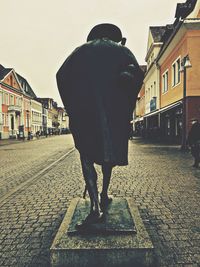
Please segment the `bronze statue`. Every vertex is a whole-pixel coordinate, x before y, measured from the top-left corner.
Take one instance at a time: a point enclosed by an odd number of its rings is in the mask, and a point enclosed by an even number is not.
[[[65,61],[57,73],[57,84],[63,102],[69,117],[69,126],[75,142],[75,146],[80,153],[83,174],[90,199],[91,205],[90,213],[82,223],[81,226],[88,225],[98,222],[106,209],[112,200],[108,196],[108,189],[111,177],[112,169],[115,165],[122,166],[128,164],[128,141],[130,129],[130,124],[138,93],[142,84],[143,78],[143,72],[140,68],[134,56],[129,49],[125,47],[125,38],[122,38],[121,30],[116,26],[112,24],[99,24],[92,29],[88,36],[86,43],[75,49],[72,53]],[[103,186],[99,201],[97,183],[97,174],[94,167],[94,163],[98,164],[102,166],[103,180]]]

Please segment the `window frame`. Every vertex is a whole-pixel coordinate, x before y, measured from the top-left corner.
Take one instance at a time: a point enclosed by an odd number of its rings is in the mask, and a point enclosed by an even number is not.
[[[181,80],[180,70],[181,66],[181,56],[178,57],[173,61],[172,66],[172,81],[171,79],[172,88],[173,88],[180,84]],[[178,68],[178,61],[179,63],[179,71]]]
[[[169,71],[167,68],[164,73],[163,71],[162,78],[162,94],[164,94],[168,92],[169,90]],[[167,75],[167,84],[165,78]],[[167,89],[166,90],[165,85],[167,85]]]

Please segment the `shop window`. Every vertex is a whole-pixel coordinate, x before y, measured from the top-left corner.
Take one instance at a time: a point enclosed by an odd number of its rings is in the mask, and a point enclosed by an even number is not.
[[[179,82],[180,84],[180,67],[181,63],[180,62],[180,58],[178,58],[172,65],[172,86],[176,86]]]
[[[167,118],[167,134],[169,137],[170,133],[170,120],[171,119]]]
[[[179,122],[177,118],[175,118],[175,136],[178,136],[178,124]]]
[[[162,92],[164,93],[168,91],[168,71],[166,71],[162,76]]]

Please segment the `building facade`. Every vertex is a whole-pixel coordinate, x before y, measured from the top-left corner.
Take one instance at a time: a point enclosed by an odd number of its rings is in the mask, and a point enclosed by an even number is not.
[[[161,138],[178,143],[183,142],[183,139],[187,137],[191,126],[194,119],[200,119],[200,87],[198,79],[200,72],[200,0],[186,0],[184,3],[178,4],[175,13],[175,19],[174,23],[166,26],[150,27],[148,40],[146,60],[147,64],[147,70],[144,81],[145,98],[145,102],[144,106],[145,112],[144,116],[145,136],[150,137]],[[142,103],[139,96],[138,105]]]
[[[24,122],[23,117],[23,97],[24,93],[19,81],[17,75],[13,69],[7,69],[0,65],[0,73],[1,107],[1,137],[2,139],[11,138],[17,138],[19,134],[20,127],[22,127]]]
[[[68,127],[68,117],[66,112],[64,108],[60,107],[58,107],[58,121],[60,132],[61,133],[65,132]]]
[[[162,134],[164,137],[170,140],[174,140],[180,143],[182,142],[183,136],[187,137],[192,124],[192,120],[196,119],[200,119],[200,85],[198,79],[200,72],[200,16],[199,9],[200,11],[199,1],[187,1],[181,5],[177,5],[176,14],[173,31],[167,36],[162,36],[166,39],[161,52],[157,60],[157,63],[160,69],[160,120],[161,124],[160,126]],[[186,58],[190,60],[191,64],[190,68],[185,68],[184,63]]]
[[[42,105],[39,101],[35,100],[32,99],[31,102],[31,130],[34,136],[37,132],[41,133],[43,131],[42,114]]]
[[[22,76],[15,72],[15,70],[11,68],[6,68],[1,65],[0,66],[0,114],[1,112],[0,135],[1,139],[15,138],[23,138],[28,137],[28,133],[31,129],[31,100],[36,97],[32,89],[26,80]]]
[[[56,102],[51,98],[38,98],[35,94],[33,90],[27,80],[17,73],[14,69],[10,68],[6,68],[0,65],[0,139],[17,138],[30,138],[32,132],[33,136],[40,132],[41,135],[54,134],[62,133],[62,129],[66,129],[68,126],[68,117],[64,108],[58,107]]]
[[[146,74],[144,79],[145,97],[145,104],[144,125],[145,131],[147,136],[152,137],[157,137],[159,134],[160,120],[159,116],[160,100],[160,80],[159,69],[156,60],[157,57],[163,44],[161,40],[162,36],[166,30],[166,26],[155,26],[149,28],[149,32],[147,48],[147,53],[145,59],[147,63],[147,69]]]

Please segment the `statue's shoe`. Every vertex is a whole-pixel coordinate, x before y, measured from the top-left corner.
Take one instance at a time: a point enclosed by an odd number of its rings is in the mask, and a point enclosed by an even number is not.
[[[77,223],[76,225],[76,229],[79,230],[86,230],[91,227],[89,226],[93,224],[101,223],[103,219],[103,215],[102,213],[92,212],[80,223]]]
[[[102,212],[104,212],[108,207],[112,201],[112,198],[107,197],[109,196],[104,197],[101,193],[100,196],[100,207]]]

